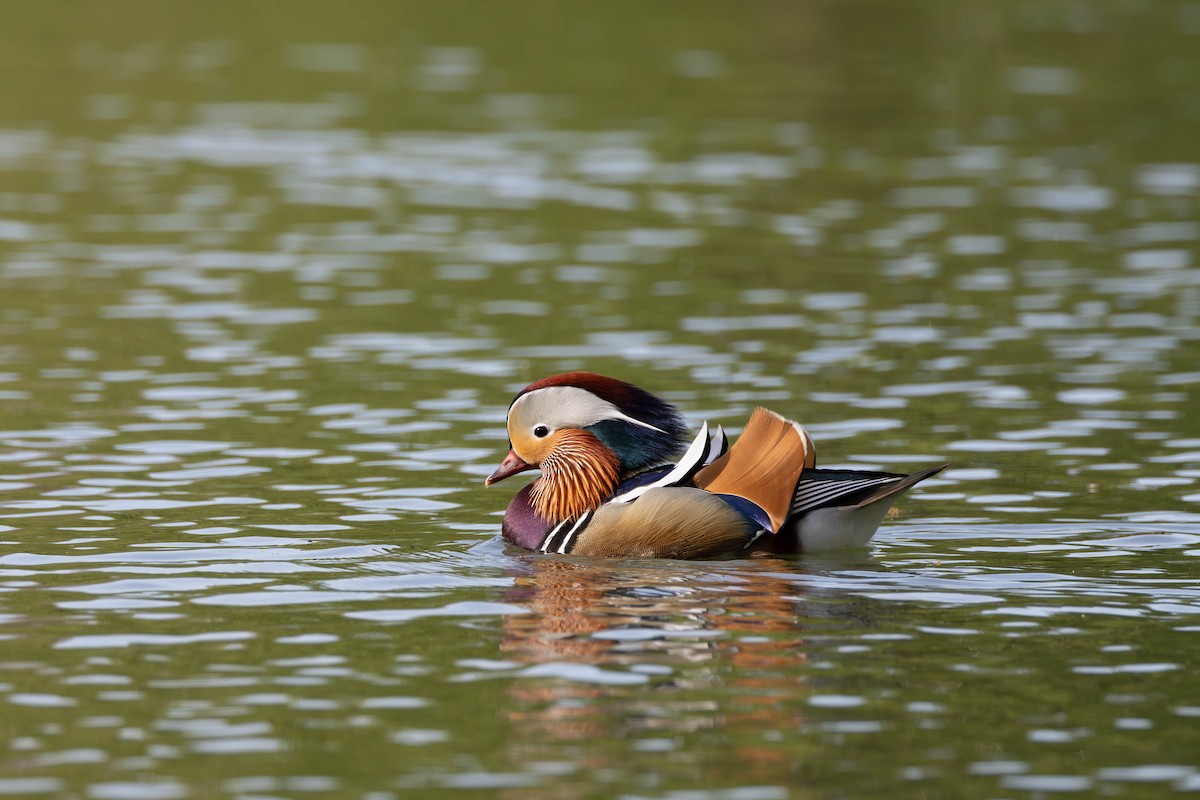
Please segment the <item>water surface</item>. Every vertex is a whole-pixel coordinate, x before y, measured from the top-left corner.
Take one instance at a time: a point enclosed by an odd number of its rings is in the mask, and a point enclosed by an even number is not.
[[[855,2],[806,4],[411,5],[159,6],[13,8],[1,33],[0,193],[0,699],[0,796],[167,800],[182,798],[602,797],[725,800],[807,797],[1149,797],[1199,790],[1200,428],[1195,410],[1200,379],[1200,93],[1200,4]],[[542,375],[582,368],[618,375],[675,401],[691,421],[738,427],[759,403],[805,422],[824,466],[912,470],[950,459],[954,466],[903,499],[868,551],[697,563],[535,558],[497,540],[499,514],[519,482],[481,489],[506,449],[503,416],[512,392]]]

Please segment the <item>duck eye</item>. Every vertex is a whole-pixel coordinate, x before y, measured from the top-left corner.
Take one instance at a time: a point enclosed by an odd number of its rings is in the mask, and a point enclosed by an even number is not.
[[[549,434],[549,430],[547,426],[543,425],[537,425],[533,431],[534,435],[538,438],[544,438]]]

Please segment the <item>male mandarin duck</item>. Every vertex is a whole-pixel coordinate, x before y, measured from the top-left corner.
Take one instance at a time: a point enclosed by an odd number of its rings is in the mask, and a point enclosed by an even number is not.
[[[676,408],[648,392],[623,381],[587,372],[572,372],[541,379],[519,392],[508,409],[507,424],[511,450],[501,464],[485,481],[485,486],[530,469],[541,469],[542,476],[518,492],[506,509],[502,529],[504,538],[526,549],[588,556],[702,558],[734,554],[760,548],[808,552],[866,545],[897,496],[945,468],[946,464],[909,474],[815,468],[815,447],[803,426],[758,407],[731,448],[720,426],[711,437],[706,422],[690,445],[685,422]]]

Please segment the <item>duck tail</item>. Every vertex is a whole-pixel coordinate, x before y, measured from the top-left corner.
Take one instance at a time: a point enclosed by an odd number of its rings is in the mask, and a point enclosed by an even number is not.
[[[815,447],[807,431],[800,425],[764,408],[757,408],[752,414],[742,433],[728,452],[695,474],[694,482],[697,487],[712,493],[741,497],[760,507],[770,519],[772,533],[778,532],[789,515],[793,496],[803,469],[815,466]]]
[[[872,492],[856,502],[854,506],[859,509],[872,504],[886,498],[893,498],[920,482],[941,472],[951,465],[947,463],[915,472],[906,476],[894,483],[879,487],[876,491]]]

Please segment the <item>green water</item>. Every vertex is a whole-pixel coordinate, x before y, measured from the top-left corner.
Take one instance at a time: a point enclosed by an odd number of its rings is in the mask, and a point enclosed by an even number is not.
[[[660,799],[1155,797],[1200,790],[1200,486],[1200,4],[1193,2],[862,2],[834,3],[12,4],[0,32],[0,796],[117,800],[460,797]],[[545,374],[580,368],[617,375],[672,399],[690,418],[736,429],[759,403],[806,423],[823,465],[908,470],[950,460],[954,467],[905,496],[868,551],[700,563],[534,558],[499,542],[499,514],[520,483],[481,487],[506,450],[503,414],[514,391]]]

